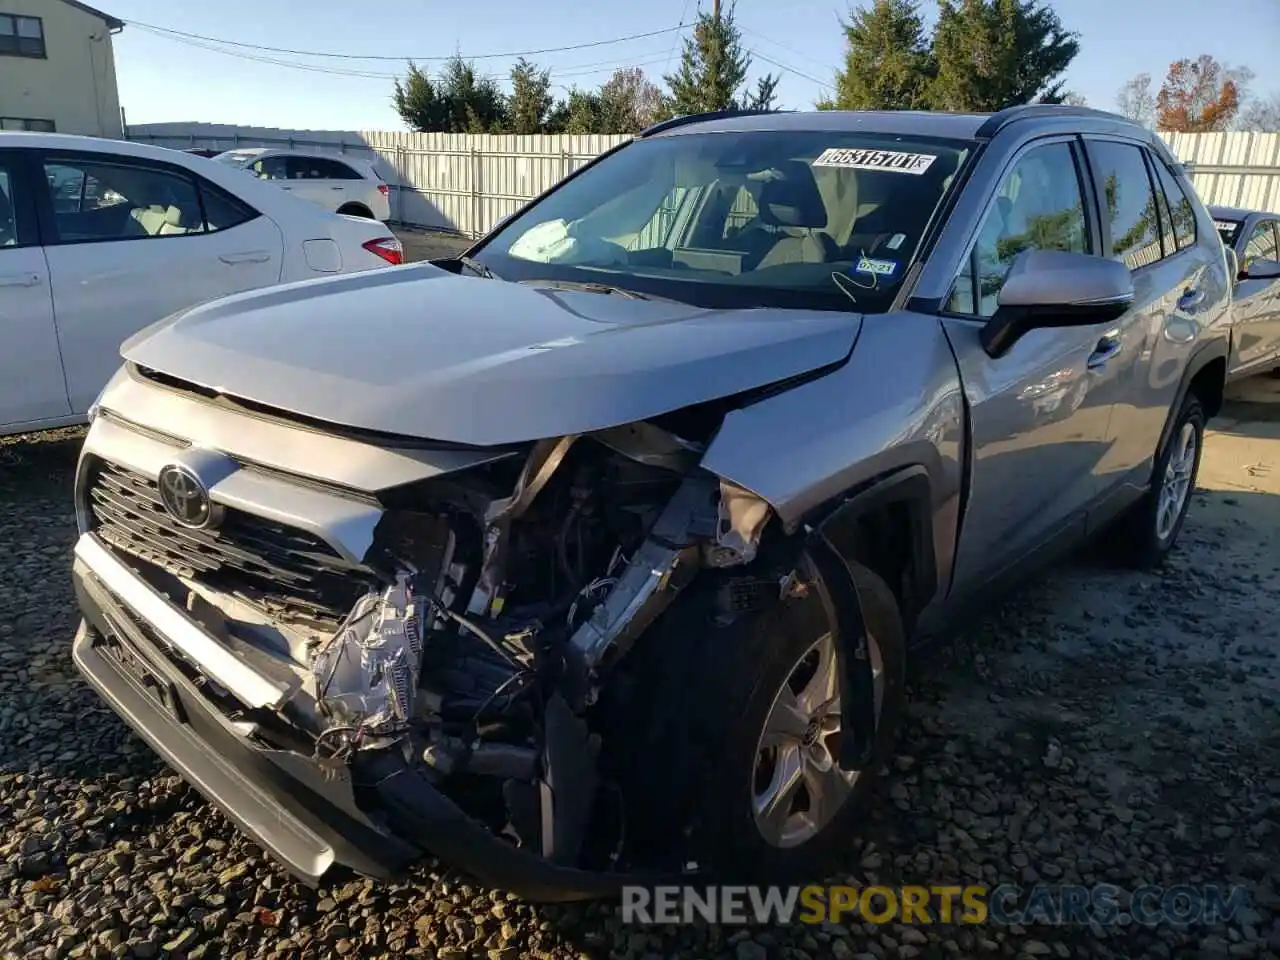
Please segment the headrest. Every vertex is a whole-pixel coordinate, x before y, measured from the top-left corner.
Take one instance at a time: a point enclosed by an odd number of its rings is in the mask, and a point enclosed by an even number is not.
[[[825,228],[828,222],[827,211],[809,165],[803,161],[787,160],[760,174],[754,174],[749,178],[760,181],[757,203],[761,220],[771,225],[815,229]]]

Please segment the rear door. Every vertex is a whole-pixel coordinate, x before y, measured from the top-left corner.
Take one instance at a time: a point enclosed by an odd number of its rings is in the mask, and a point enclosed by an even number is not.
[[[302,155],[290,155],[288,159],[290,179],[294,192],[330,211],[337,211],[350,200],[369,206],[363,195],[364,180],[349,166],[337,160],[325,157]]]
[[[1100,204],[1104,254],[1130,267],[1135,290],[1134,306],[1114,325],[1114,354],[1106,366],[1095,371],[1095,390],[1103,391],[1111,405],[1106,452],[1098,467],[1103,490],[1126,486],[1136,489],[1145,487],[1162,432],[1177,393],[1187,358],[1198,337],[1202,320],[1221,308],[1223,279],[1207,275],[1208,254],[1216,245],[1197,243],[1195,217],[1181,188],[1167,167],[1140,142],[1118,138],[1090,136],[1084,140]]]
[[[55,198],[48,188],[41,197],[40,210],[68,396],[74,413],[84,412],[119,365],[119,344],[131,334],[182,308],[237,292],[273,284],[280,279],[283,245],[280,229],[270,219],[181,166],[101,152],[70,153],[42,151],[38,160],[48,183],[72,183]]]
[[[31,158],[18,151],[0,151],[0,429],[68,416],[70,412],[54,320],[49,271],[38,230],[36,192],[39,187],[26,164]]]
[[[1234,315],[1234,355],[1233,374],[1239,374],[1256,370],[1260,372],[1280,360],[1280,279],[1242,279],[1236,285]],[[1276,219],[1264,217],[1257,220],[1239,246],[1240,271],[1244,272],[1258,259],[1276,260],[1280,258]]]

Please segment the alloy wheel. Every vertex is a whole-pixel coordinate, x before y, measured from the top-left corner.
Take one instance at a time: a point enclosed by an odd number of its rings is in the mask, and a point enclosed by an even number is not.
[[[1192,483],[1198,445],[1198,438],[1194,423],[1185,422],[1175,438],[1173,450],[1167,464],[1159,495],[1156,516],[1156,535],[1159,540],[1164,541],[1171,535],[1186,504]]]
[[[795,663],[774,698],[757,745],[752,792],[754,820],[763,840],[776,847],[793,848],[810,840],[828,824],[846,802],[860,773],[841,769],[838,762],[842,709],[839,685],[840,656],[834,636],[828,633],[815,642]],[[883,697],[884,669],[881,650],[870,633],[866,641],[872,670],[875,717],[879,723]]]

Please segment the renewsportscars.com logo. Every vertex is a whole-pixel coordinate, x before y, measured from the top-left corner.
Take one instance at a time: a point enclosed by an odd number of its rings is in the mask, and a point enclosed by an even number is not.
[[[845,922],[856,920],[873,923],[952,924],[1123,926],[1133,924],[1152,926],[1165,922],[1177,925],[1227,923],[1248,901],[1244,887],[1144,885],[1129,891],[1114,885],[998,886],[972,885],[890,886],[812,885],[801,887],[716,886],[624,886],[620,912],[623,923],[642,924],[708,923],[737,925]]]

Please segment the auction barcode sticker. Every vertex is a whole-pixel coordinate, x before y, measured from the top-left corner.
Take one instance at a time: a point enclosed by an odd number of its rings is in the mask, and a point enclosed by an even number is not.
[[[829,148],[813,161],[813,166],[879,170],[920,175],[926,172],[936,158],[935,155],[857,148]]]

